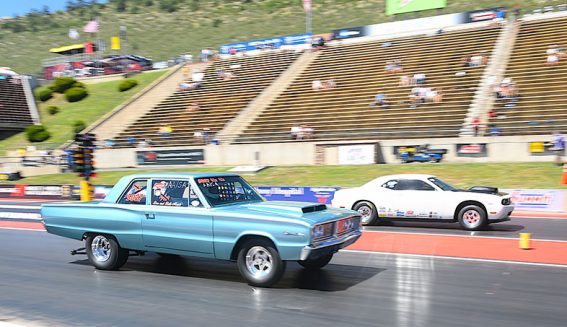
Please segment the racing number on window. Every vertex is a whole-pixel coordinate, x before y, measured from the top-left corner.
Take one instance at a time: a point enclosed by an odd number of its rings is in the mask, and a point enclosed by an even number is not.
[[[145,180],[137,180],[132,183],[128,190],[119,201],[120,204],[128,204],[145,205],[146,201],[147,181]]]

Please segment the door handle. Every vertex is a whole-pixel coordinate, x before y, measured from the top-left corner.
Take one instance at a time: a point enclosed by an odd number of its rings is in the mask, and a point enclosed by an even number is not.
[[[147,219],[155,219],[155,214],[153,213],[145,213],[146,220]]]

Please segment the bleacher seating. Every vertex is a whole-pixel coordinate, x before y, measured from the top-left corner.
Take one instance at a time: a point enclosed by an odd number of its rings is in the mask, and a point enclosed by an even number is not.
[[[493,124],[500,128],[503,135],[522,135],[551,133],[556,130],[567,132],[567,55],[560,59],[558,65],[548,65],[546,51],[550,45],[556,44],[561,48],[567,48],[567,17],[558,19],[538,20],[522,22],[505,76],[512,79],[519,88],[519,98],[517,102],[509,105],[513,107],[504,108],[504,104],[508,101],[499,101],[494,111],[501,116],[493,119],[489,124]]]
[[[22,130],[27,126],[33,124],[32,119],[22,83],[23,82],[18,75],[15,77],[9,77],[5,79],[0,79],[0,118],[0,131],[9,130]]]
[[[305,124],[315,129],[314,140],[382,139],[432,137],[456,137],[462,124],[485,67],[464,67],[462,60],[463,56],[474,56],[483,52],[491,53],[499,32],[500,27],[485,27],[477,29],[462,30],[427,36],[423,35],[397,39],[331,46],[323,51],[320,55],[267,110],[262,113],[236,141],[240,143],[270,142],[290,140],[290,127]],[[443,103],[425,103],[414,109],[410,108],[409,97],[411,86],[399,87],[400,75],[411,75],[420,71],[427,75],[426,87],[442,88],[444,95]],[[387,74],[384,69],[387,62],[400,58],[403,62],[404,72],[400,74]],[[337,88],[317,91],[311,89],[313,80],[326,80],[335,78]],[[389,109],[369,106],[377,93],[385,94],[392,104]],[[456,77],[455,73],[466,70],[466,77]]]
[[[237,57],[216,62],[206,69],[202,86],[199,90],[181,91],[176,92],[130,126],[115,139],[117,148],[128,146],[127,141],[128,137],[133,136],[138,140],[151,139],[154,146],[181,146],[201,143],[193,137],[195,131],[201,131],[207,127],[210,137],[221,130],[227,122],[233,118],[278,77],[297,57],[297,53],[281,52],[267,52],[267,53],[252,57]],[[171,137],[157,135],[158,129],[166,123],[174,129]],[[217,77],[216,71],[220,69],[234,73],[236,77],[230,80],[223,80]],[[187,107],[192,103],[198,103],[201,108],[198,112],[190,112]]]

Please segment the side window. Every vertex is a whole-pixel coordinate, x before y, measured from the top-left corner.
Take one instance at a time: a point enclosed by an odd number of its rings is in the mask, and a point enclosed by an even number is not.
[[[128,204],[145,205],[146,203],[147,184],[147,180],[136,180],[132,182],[132,183],[119,201],[118,204]]]
[[[434,191],[435,189],[430,185],[420,180],[400,180],[397,186],[397,190],[411,190],[430,191]]]
[[[391,180],[381,185],[382,188],[390,189],[391,190],[395,190],[397,185],[398,185],[398,180]]]
[[[188,206],[191,192],[189,182],[186,180],[176,180],[160,179],[152,181],[151,205],[163,206],[186,207]]]

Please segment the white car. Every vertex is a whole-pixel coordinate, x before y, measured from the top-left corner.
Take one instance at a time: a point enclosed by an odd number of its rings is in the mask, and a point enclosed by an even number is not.
[[[356,210],[362,214],[362,225],[371,225],[392,220],[405,220],[447,222],[451,223],[458,221],[463,228],[469,230],[480,230],[489,224],[508,220],[514,208],[509,195],[499,195],[497,188],[485,187],[475,187],[468,190],[460,190],[432,175],[412,174],[402,174],[379,177],[360,187],[340,190],[336,192],[332,201],[332,206]]]

